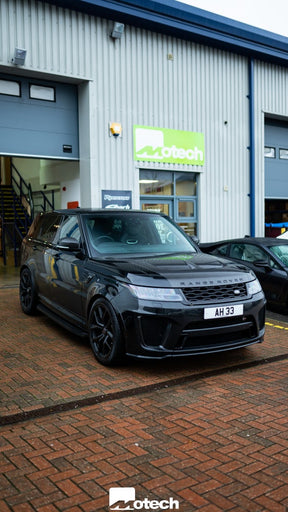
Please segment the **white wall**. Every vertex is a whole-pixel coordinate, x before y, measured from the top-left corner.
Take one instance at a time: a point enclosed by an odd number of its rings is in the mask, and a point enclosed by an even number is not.
[[[67,208],[68,206],[68,202],[78,202],[78,206],[82,206],[80,200],[80,183],[78,178],[77,180],[73,180],[61,182],[61,208]]]
[[[60,186],[61,208],[67,208],[67,203],[78,201],[80,207],[80,187],[79,164],[78,162],[66,162],[49,160],[40,170],[40,184],[45,185],[50,185],[51,188],[56,185]]]

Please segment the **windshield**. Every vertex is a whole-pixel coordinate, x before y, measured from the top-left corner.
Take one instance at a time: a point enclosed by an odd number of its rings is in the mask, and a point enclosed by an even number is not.
[[[270,248],[271,252],[277,256],[286,267],[288,267],[288,245],[283,245],[279,244],[279,245],[275,246],[277,245],[270,246]]]
[[[83,216],[84,225],[87,233],[92,255],[100,254],[104,255],[129,254],[133,255],[150,254],[166,254],[178,252],[197,252],[192,242],[183,234],[182,230],[167,218],[156,214],[143,214],[135,212],[127,212],[115,213],[109,212],[109,214],[93,214]]]

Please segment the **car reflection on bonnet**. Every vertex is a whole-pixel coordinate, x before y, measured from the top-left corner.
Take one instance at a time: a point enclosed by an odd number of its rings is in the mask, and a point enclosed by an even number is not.
[[[20,291],[20,301],[23,312],[32,316],[38,309],[73,332],[83,336],[89,336],[91,347],[97,360],[106,366],[121,362],[126,355],[142,358],[159,358],[214,353],[247,346],[263,340],[265,321],[265,300],[260,284],[252,271],[223,259],[204,254],[198,248],[169,217],[158,213],[110,209],[109,210],[78,209],[72,210],[59,210],[38,215],[23,242],[21,252]]]

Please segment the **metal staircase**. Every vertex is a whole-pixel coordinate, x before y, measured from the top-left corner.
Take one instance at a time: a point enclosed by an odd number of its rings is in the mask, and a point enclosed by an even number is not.
[[[21,242],[30,227],[32,221],[32,217],[23,205],[20,198],[15,192],[12,186],[2,185],[4,186],[0,186],[0,194],[1,234],[1,249],[4,265],[7,265],[7,255],[8,251],[13,251],[15,267],[18,265],[19,253]]]
[[[31,185],[26,183],[15,166],[11,163],[11,185],[0,185],[0,255],[3,259],[4,266],[7,264],[8,255],[12,252],[15,268],[20,263],[19,259],[22,240],[27,233],[34,217],[34,206],[33,195]],[[41,204],[37,204],[37,211],[45,211],[54,209],[54,193],[52,196],[52,203],[48,198],[45,193],[41,192]]]

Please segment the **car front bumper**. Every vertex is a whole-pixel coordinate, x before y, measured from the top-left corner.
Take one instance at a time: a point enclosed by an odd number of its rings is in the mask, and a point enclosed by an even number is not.
[[[138,301],[138,308],[122,314],[122,318],[127,355],[144,358],[161,358],[203,354],[220,352],[243,347],[263,341],[265,329],[265,300],[261,293],[252,299],[243,302],[244,308],[242,316],[220,318],[209,320],[204,319],[204,306],[192,306],[173,303],[157,304],[147,301]],[[209,304],[209,307],[216,307],[220,304]]]

